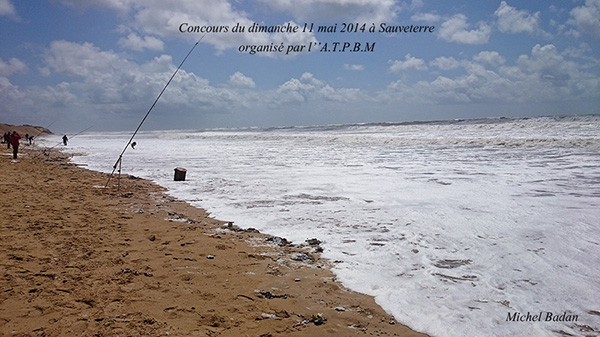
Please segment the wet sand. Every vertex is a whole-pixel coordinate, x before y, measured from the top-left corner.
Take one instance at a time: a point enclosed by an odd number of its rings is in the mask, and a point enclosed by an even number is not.
[[[226,222],[213,219],[204,211],[166,195],[163,189],[150,181],[122,175],[118,191],[115,177],[105,190],[108,175],[87,170],[69,163],[66,155],[53,151],[47,156],[22,145],[18,161],[12,161],[12,152],[3,145],[0,149],[0,309],[0,336],[296,336],[424,336],[397,323],[368,296],[347,290],[337,281],[329,268],[329,263],[319,257],[318,242],[290,243],[250,230],[242,230]]]

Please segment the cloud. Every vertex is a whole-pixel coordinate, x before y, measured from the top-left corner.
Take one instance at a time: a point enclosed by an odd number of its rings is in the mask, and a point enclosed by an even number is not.
[[[59,74],[68,81],[53,86],[20,88],[12,85],[6,77],[0,77],[0,101],[7,103],[0,108],[18,112],[24,119],[33,118],[41,106],[47,107],[46,115],[60,114],[71,120],[111,119],[118,115],[122,118],[131,118],[147,110],[176,68],[170,56],[161,55],[145,63],[139,64],[116,52],[102,49],[90,43],[76,43],[62,40],[52,42],[44,54],[44,68],[50,75]],[[324,108],[329,104],[368,101],[368,97],[358,89],[346,88],[335,88],[310,73],[305,73],[299,78],[292,78],[273,90],[257,90],[253,80],[240,72],[232,73],[226,85],[211,86],[209,81],[181,69],[174,78],[155,109],[155,120],[165,120],[165,114],[176,109],[180,114],[194,117],[243,111],[258,111],[277,110],[289,103],[301,103]]]
[[[250,78],[244,75],[240,72],[236,72],[230,76],[229,81],[230,85],[241,88],[247,88],[251,89],[256,87],[256,85],[254,81]]]
[[[8,0],[0,0],[0,15],[16,15],[16,11],[13,4]]]
[[[20,21],[20,18],[17,13],[13,4],[12,4],[10,0],[0,0],[0,16],[6,16],[18,21]]]
[[[364,66],[363,65],[349,64],[344,64],[344,69],[349,70],[356,71],[360,71],[364,70]]]
[[[391,62],[390,70],[395,73],[401,72],[407,70],[417,70],[421,71],[423,70],[427,70],[427,67],[423,59],[419,59],[414,57],[409,54],[405,54],[405,61],[396,60]]]
[[[0,76],[9,76],[17,72],[23,72],[27,70],[27,66],[21,61],[15,58],[11,58],[8,62],[4,62],[1,57],[0,60]]]
[[[121,26],[119,32],[130,34],[118,41],[123,47],[135,50],[140,50],[144,48],[154,50],[162,50],[162,42],[155,37],[184,39],[192,43],[198,41],[204,33],[197,33],[181,32],[179,27],[183,24],[194,27],[227,27],[227,32],[223,29],[216,29],[202,38],[202,42],[210,44],[216,48],[219,53],[227,49],[236,49],[241,45],[267,45],[271,43],[298,44],[304,44],[317,41],[313,34],[308,32],[292,34],[282,33],[268,34],[270,33],[235,34],[230,31],[238,24],[246,29],[256,22],[249,18],[245,11],[236,9],[229,1],[215,0],[182,0],[174,1],[152,0],[139,1],[131,0],[59,0],[64,4],[76,7],[82,7],[101,6],[116,10],[124,16],[131,19],[126,24]],[[286,23],[278,22],[258,23],[270,25],[282,25]],[[281,56],[273,53],[261,53],[260,56]],[[133,36],[130,32],[137,32]],[[294,21],[288,21],[295,25]]]
[[[63,82],[53,86],[39,87],[35,86],[22,88],[14,85],[6,78],[0,76],[0,100],[2,103],[0,106],[0,115],[5,115],[10,119],[11,115],[14,117],[19,116],[13,121],[7,121],[17,123],[26,123],[39,125],[42,120],[46,124],[49,118],[55,119],[57,115],[68,109],[79,109],[80,105],[76,96],[70,92],[70,84]]]
[[[496,52],[484,51],[474,56],[473,61],[465,60],[458,61],[448,58],[438,58],[431,62],[443,69],[457,68],[459,63],[466,73],[455,77],[439,76],[434,81],[422,81],[412,84],[399,81],[390,83],[386,91],[380,94],[380,98],[390,102],[399,101],[410,103],[449,104],[474,103],[532,103],[562,101],[596,100],[600,99],[600,78],[596,75],[583,72],[576,63],[565,60],[552,44],[542,46],[538,44],[532,48],[530,55],[521,55],[515,61],[514,65],[505,65],[505,59]]]
[[[505,60],[498,52],[494,51],[483,51],[478,54],[474,56],[473,55],[473,60],[476,62],[485,66],[492,67],[497,67],[505,63]]]
[[[97,47],[90,43],[85,43],[79,44],[62,40],[57,41],[53,41],[45,54],[44,59],[47,65],[51,67],[56,73],[84,77],[95,77],[93,76],[103,77],[115,73],[116,70],[124,70],[123,68],[128,62],[112,51],[102,51]]]
[[[414,10],[421,8],[424,5],[423,0],[412,0],[410,6],[411,9]]]
[[[164,43],[160,40],[154,37],[150,36],[146,36],[143,38],[134,33],[130,33],[126,38],[121,38],[118,43],[123,47],[129,49],[137,51],[141,51],[144,49],[154,50],[161,51],[164,47]]]
[[[477,29],[469,30],[470,26],[467,22],[467,17],[462,14],[457,14],[442,23],[439,33],[439,37],[446,41],[467,44],[483,44],[488,42],[491,32],[491,28],[485,22],[479,22]]]
[[[4,102],[0,106],[0,110],[2,113],[4,109],[11,110],[11,103],[22,102],[21,100],[25,96],[20,92],[19,88],[13,85],[8,78],[0,76],[0,101]]]
[[[430,62],[430,65],[437,67],[442,70],[450,70],[458,68],[460,66],[460,62],[455,59],[452,57],[439,57]]]
[[[51,107],[56,108],[73,107],[77,107],[81,106],[77,96],[71,92],[71,84],[66,82],[62,82],[54,86],[47,86],[43,88],[32,88],[32,92],[34,92],[36,96],[36,104],[41,104],[41,106]]]
[[[137,63],[128,58],[127,54],[122,55],[110,50],[104,50],[90,43],[78,43],[60,40],[51,43],[43,55],[44,65],[39,67],[51,76],[58,74],[66,81],[52,86],[31,86],[23,88],[12,85],[6,77],[0,76],[0,111],[8,111],[22,119],[40,122],[49,118],[39,119],[39,107],[44,105],[44,116],[61,116],[75,124],[91,122],[109,124],[117,115],[120,120],[131,120],[147,110],[176,68],[170,56],[162,55],[144,63]],[[369,100],[360,90],[349,88],[335,88],[310,73],[305,73],[299,78],[292,78],[273,90],[257,90],[253,80],[240,72],[232,73],[227,84],[214,86],[207,80],[181,69],[174,78],[156,107],[153,120],[166,120],[167,113],[174,110],[193,119],[208,115],[233,113],[239,111],[278,111],[288,103],[301,103],[322,109],[341,103],[357,103]],[[3,63],[12,69],[21,69],[16,61]],[[119,124],[118,128],[124,128],[123,124]]]
[[[586,5],[573,8],[570,13],[570,18],[568,23],[577,27],[585,34],[589,34],[596,39],[600,40],[600,0],[586,0]]]
[[[80,44],[66,41],[53,41],[46,52],[44,59],[48,68],[55,73],[74,77],[71,81],[71,89],[81,100],[90,105],[120,107],[114,110],[128,111],[137,109],[138,105],[153,101],[154,97],[161,90],[176,68],[173,64],[170,56],[164,55],[159,56],[144,64],[138,64],[112,51],[104,51],[90,43],[84,43]],[[200,102],[213,93],[207,93],[208,81],[196,77],[180,69],[161,101],[179,104],[192,104]]]
[[[298,20],[317,22],[319,21],[336,22],[340,20],[354,20],[360,22],[386,22],[394,19],[398,10],[396,3],[392,0],[304,0],[300,6],[296,0],[260,0],[274,9],[288,13]],[[416,1],[412,5],[418,5],[421,1]]]
[[[316,103],[325,101],[338,102],[359,102],[367,99],[366,95],[357,89],[340,88],[336,89],[323,81],[315,78],[313,74],[307,72],[302,74],[301,79],[292,78],[278,87],[275,91],[270,93],[268,100],[268,104],[272,106],[280,106],[289,103]]]
[[[411,20],[416,21],[428,23],[435,23],[441,20],[442,18],[441,16],[436,14],[430,13],[417,13],[412,16],[411,15]]]
[[[540,12],[537,12],[531,16],[526,10],[518,10],[514,7],[509,6],[505,1],[502,1],[498,9],[493,14],[498,18],[497,23],[500,31],[506,33],[517,33],[526,32],[533,33],[538,29]]]
[[[294,78],[282,84],[277,90],[278,93],[282,95],[281,100],[284,102],[303,102],[308,100],[309,96],[315,95],[324,85],[323,82],[315,78],[313,74],[307,72],[302,74],[301,78],[299,79]]]
[[[134,24],[135,28],[146,34],[167,37],[175,37],[185,39],[191,42],[198,41],[203,35],[199,33],[183,33],[178,29],[183,22],[190,26],[211,27],[227,27],[227,32],[223,29],[216,33],[212,32],[203,37],[202,42],[211,44],[220,52],[229,49],[237,49],[242,45],[264,45],[277,44],[292,45],[306,44],[317,41],[313,34],[309,32],[299,32],[294,34],[282,33],[246,33],[240,34],[232,33],[232,29],[237,25],[245,28],[246,32],[255,22],[247,17],[247,13],[237,10],[226,1],[216,0],[205,0],[201,2],[194,0],[186,0],[171,2],[154,0],[145,2],[134,9]],[[289,23],[293,26],[297,24],[291,20],[283,23],[279,22],[258,23],[262,25],[284,25]],[[258,55],[270,57],[286,56],[279,53],[262,53]],[[293,53],[286,57],[293,57],[297,53]]]
[[[173,2],[168,2],[156,0],[150,0],[140,3],[132,9],[134,21],[133,26],[141,32],[157,36],[182,38],[192,42],[196,41],[203,35],[199,33],[183,33],[178,29],[183,22],[191,26],[207,26],[216,27],[225,26],[232,27],[237,23],[243,26],[249,26],[253,23],[244,13],[235,10],[228,1],[214,0],[197,1],[193,0],[184,0]],[[253,44],[268,42],[268,34],[261,33],[253,34],[238,34],[224,33],[222,29],[220,33],[209,32],[202,41],[211,44],[218,50],[224,50],[228,48],[232,48],[244,43]]]
[[[566,61],[558,52],[555,46],[551,44],[543,46],[537,44],[532,48],[531,56],[521,55],[517,62],[519,69],[526,73],[535,75],[542,83],[550,83],[556,86],[567,86],[571,79],[578,77],[578,68],[575,63]]]
[[[57,0],[62,4],[76,8],[97,7],[106,7],[114,9],[123,12],[129,11],[135,4],[136,0]]]

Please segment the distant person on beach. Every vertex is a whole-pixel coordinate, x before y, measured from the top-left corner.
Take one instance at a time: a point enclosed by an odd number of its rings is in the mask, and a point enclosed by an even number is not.
[[[63,143],[66,147],[68,140],[68,139],[67,135],[65,135],[62,137]]]
[[[31,145],[34,137],[32,136],[30,136],[28,140],[30,145]]]
[[[19,146],[19,141],[21,138],[21,137],[16,131],[12,131],[14,132],[10,135],[9,136],[9,141],[10,143],[13,147],[13,158],[16,159],[17,159],[18,148]]]
[[[7,144],[7,149],[10,149],[10,133],[8,132],[9,133],[4,133],[4,139]]]

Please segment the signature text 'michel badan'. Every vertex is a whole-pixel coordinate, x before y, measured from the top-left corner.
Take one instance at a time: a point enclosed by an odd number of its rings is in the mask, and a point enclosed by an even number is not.
[[[528,312],[525,314],[517,312],[509,312],[505,321],[518,322],[565,322],[578,321],[578,315],[570,314],[566,312],[560,313],[556,313],[539,311],[541,312],[533,313]]]

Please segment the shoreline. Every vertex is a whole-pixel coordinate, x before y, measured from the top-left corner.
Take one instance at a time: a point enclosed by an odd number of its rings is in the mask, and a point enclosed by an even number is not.
[[[318,243],[290,244],[278,238],[237,227],[209,217],[206,211],[166,195],[165,189],[148,180],[122,175],[120,191],[116,191],[116,179],[104,190],[108,174],[88,170],[69,162],[67,155],[54,151],[48,156],[38,156],[29,146],[21,146],[18,162],[14,162],[5,147],[0,153],[0,167],[5,177],[0,184],[0,206],[3,210],[0,232],[1,282],[0,333],[10,335],[92,335],[137,334],[193,336],[338,336],[361,335],[423,336],[398,323],[369,296],[350,291],[337,282],[328,262],[320,257]]]

